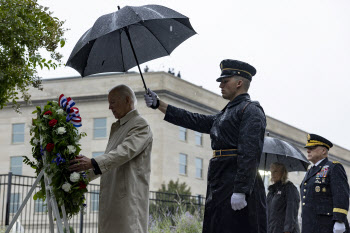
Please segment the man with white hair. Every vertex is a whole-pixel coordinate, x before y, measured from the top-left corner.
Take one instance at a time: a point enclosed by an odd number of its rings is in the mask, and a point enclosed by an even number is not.
[[[329,150],[334,146],[328,139],[316,134],[308,134],[305,147],[307,151],[307,159],[313,163],[313,165],[306,174],[304,179],[301,184],[300,189],[302,204],[302,233],[316,232],[319,233],[349,233],[350,231],[347,217],[349,208],[349,186],[346,172],[341,162],[328,160]]]
[[[78,172],[86,170],[89,170],[89,178],[94,179],[101,176],[99,204],[99,233],[147,233],[148,223],[149,189],[150,171],[150,157],[153,139],[149,124],[140,115],[135,108],[136,98],[134,92],[127,85],[118,85],[111,90],[108,95],[109,108],[117,120],[111,127],[110,137],[104,154],[91,159],[84,156],[80,156],[73,160],[70,170]]]

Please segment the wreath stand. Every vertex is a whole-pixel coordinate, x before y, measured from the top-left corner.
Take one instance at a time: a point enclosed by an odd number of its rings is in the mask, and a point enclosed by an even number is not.
[[[44,151],[44,155],[42,156],[43,160],[44,167],[41,171],[37,177],[35,181],[20,207],[11,221],[5,232],[5,233],[9,233],[19,216],[23,210],[27,202],[31,196],[33,192],[42,178],[44,178],[45,185],[46,197],[47,206],[49,217],[49,223],[50,233],[54,233],[54,229],[53,216],[55,217],[57,226],[57,233],[69,233],[70,231],[66,215],[65,207],[64,205],[60,206],[62,212],[63,218],[60,217],[57,201],[53,192],[51,184],[52,182],[51,177],[44,171],[49,166],[46,160],[46,151]],[[42,140],[40,140],[40,141],[42,145]],[[64,229],[62,223],[64,223]]]

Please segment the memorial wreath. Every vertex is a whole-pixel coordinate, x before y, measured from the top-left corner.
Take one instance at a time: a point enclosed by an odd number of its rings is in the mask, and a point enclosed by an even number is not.
[[[24,157],[24,162],[32,167],[38,175],[43,168],[48,177],[51,177],[51,189],[59,206],[64,205],[68,220],[74,215],[78,214],[80,210],[85,204],[85,197],[84,195],[87,191],[88,179],[85,172],[78,173],[76,172],[70,172],[68,168],[71,161],[78,155],[81,150],[81,146],[78,141],[87,134],[80,133],[77,128],[81,126],[81,119],[78,108],[74,107],[75,103],[71,98],[67,98],[62,94],[59,98],[59,102],[55,101],[48,101],[44,107],[37,106],[33,114],[37,113],[37,118],[32,119],[32,125],[30,131],[32,137],[30,141],[32,147],[33,162],[28,157]],[[33,196],[34,200],[41,199],[45,202],[46,196],[44,177],[40,182],[40,190]]]

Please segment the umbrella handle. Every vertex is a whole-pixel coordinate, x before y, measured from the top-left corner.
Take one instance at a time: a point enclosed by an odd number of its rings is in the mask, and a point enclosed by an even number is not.
[[[147,90],[147,87],[144,80],[139,64],[136,54],[136,53],[133,46],[129,32],[127,27],[124,27],[124,29],[128,38],[130,44],[135,58],[138,68],[140,74],[142,79],[146,94],[147,92],[148,94]]]

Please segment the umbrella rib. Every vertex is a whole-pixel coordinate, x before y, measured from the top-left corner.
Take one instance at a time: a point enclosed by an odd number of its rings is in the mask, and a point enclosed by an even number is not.
[[[141,22],[139,23],[144,27],[156,38],[157,38],[153,32],[144,24]],[[170,54],[161,42],[162,41],[157,40],[161,45],[167,53],[169,56]]]
[[[125,68],[124,60],[123,55],[122,39],[122,32],[125,30],[120,30],[120,41],[121,55],[122,62],[123,66],[123,70],[126,71]]]

